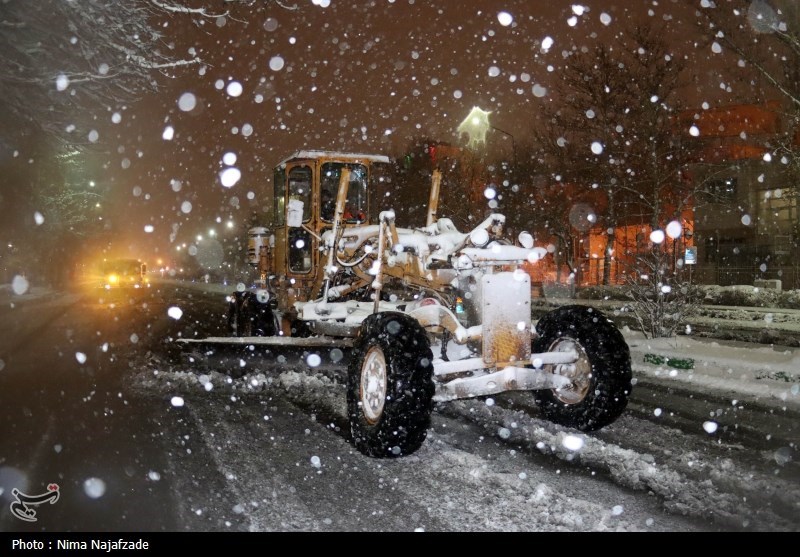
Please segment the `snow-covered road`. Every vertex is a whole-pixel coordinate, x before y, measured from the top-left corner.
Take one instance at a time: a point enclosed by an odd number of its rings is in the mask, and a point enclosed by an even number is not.
[[[373,460],[360,455],[348,444],[344,385],[325,374],[287,370],[276,374],[255,372],[236,379],[214,372],[199,373],[151,370],[138,373],[132,385],[138,391],[182,397],[185,411],[198,423],[221,474],[231,479],[231,490],[238,494],[236,509],[250,508],[248,529],[393,530],[397,529],[534,531],[551,530],[591,531],[596,530],[733,530],[792,531],[798,528],[799,475],[788,451],[756,452],[739,443],[730,444],[701,429],[688,432],[629,414],[599,432],[589,435],[565,429],[539,419],[520,396],[440,404],[427,442],[415,455],[393,461]],[[287,497],[281,509],[296,509],[276,522],[275,512],[263,512],[258,494],[266,483],[275,498]],[[328,497],[319,498],[320,484],[341,482],[344,477],[347,488],[334,490],[342,511],[337,514]],[[286,458],[300,471],[280,480],[273,478],[275,463]],[[397,496],[405,502],[405,509],[397,516]],[[225,508],[214,508],[213,513],[225,515]],[[419,517],[412,525],[407,522],[409,516]]]
[[[11,434],[0,438],[0,496],[5,504],[14,480],[30,487],[58,478],[69,496],[41,519],[42,528],[276,531],[796,531],[800,530],[800,469],[797,456],[797,394],[793,350],[685,339],[653,342],[625,333],[634,356],[634,392],[628,409],[614,424],[588,435],[543,421],[529,395],[521,393],[438,404],[423,448],[410,456],[387,461],[365,457],[350,444],[341,356],[326,348],[317,367],[302,356],[260,355],[243,346],[221,369],[243,374],[235,378],[180,355],[174,338],[215,333],[209,326],[219,320],[218,298],[164,289],[139,300],[108,301],[69,299],[5,313],[17,333],[1,342],[3,409]],[[644,362],[645,354],[695,361],[691,369]],[[21,526],[14,518],[0,517],[4,530]],[[183,309],[179,320],[167,312],[174,306]]]

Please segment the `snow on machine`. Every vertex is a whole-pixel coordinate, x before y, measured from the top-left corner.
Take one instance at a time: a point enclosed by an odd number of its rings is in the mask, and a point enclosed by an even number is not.
[[[505,216],[493,213],[471,231],[459,232],[450,219],[437,217],[441,173],[434,170],[425,227],[398,228],[393,210],[375,211],[370,194],[377,190],[390,162],[386,156],[301,150],[275,168],[273,221],[270,227],[255,227],[249,231],[248,259],[261,273],[255,289],[239,288],[230,298],[229,322],[233,336],[182,340],[182,342],[309,347],[337,346],[350,351],[347,385],[347,407],[353,442],[362,453],[375,457],[394,457],[413,453],[424,443],[434,403],[517,390],[531,391],[544,416],[555,423],[588,432],[612,423],[625,409],[631,389],[631,363],[629,349],[618,328],[598,310],[578,305],[559,307],[532,324],[530,276],[520,268],[522,262],[535,262],[546,255],[546,249],[534,247],[531,235],[523,232],[514,246],[502,237]]]

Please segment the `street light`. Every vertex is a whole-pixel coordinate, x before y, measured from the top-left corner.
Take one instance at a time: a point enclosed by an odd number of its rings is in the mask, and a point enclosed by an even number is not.
[[[490,112],[481,109],[475,105],[470,113],[460,124],[457,129],[459,136],[467,133],[468,139],[468,147],[475,149],[486,142],[485,138],[487,130],[491,127],[488,118]]]
[[[469,137],[468,146],[475,149],[482,144],[485,145],[486,141],[486,133],[490,128],[506,135],[511,139],[512,145],[512,161],[514,166],[516,166],[516,145],[514,136],[510,133],[502,129],[496,127],[490,124],[489,119],[490,111],[485,111],[475,106],[464,120],[460,124],[457,130],[460,135],[465,134]]]
[[[504,134],[511,138],[512,146],[512,173],[516,166],[516,149],[515,140],[514,136],[510,133],[494,126],[489,126],[494,130]]]

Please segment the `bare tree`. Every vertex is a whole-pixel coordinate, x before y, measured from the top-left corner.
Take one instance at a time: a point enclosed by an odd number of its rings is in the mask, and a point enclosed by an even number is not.
[[[626,279],[628,296],[633,301],[627,308],[634,316],[642,332],[649,338],[672,337],[677,333],[681,326],[686,324],[686,320],[696,312],[702,302],[704,294],[699,287],[683,280],[676,280],[672,275],[672,263],[669,253],[655,245],[650,251],[637,255],[637,275],[628,275]]]
[[[679,93],[683,85],[683,62],[663,40],[663,35],[657,28],[643,27],[627,29],[616,45],[599,45],[594,50],[574,55],[547,107],[545,125],[535,136],[542,153],[541,158],[555,180],[583,188],[585,199],[601,195],[602,203],[596,203],[597,213],[588,215],[593,226],[605,232],[602,283],[610,284],[612,263],[628,267],[621,280],[628,285],[633,308],[644,331],[655,336],[673,334],[678,322],[693,308],[691,291],[679,270],[676,242],[665,241],[668,222],[681,220],[682,211],[694,202],[695,184],[682,178],[689,152],[681,130],[679,116],[683,109]],[[647,236],[629,253],[623,253],[622,230],[633,226],[658,232],[651,241]]]
[[[11,120],[16,127],[29,127],[41,131],[72,148],[87,143],[88,122],[83,114],[91,113],[86,107],[109,107],[125,104],[159,88],[159,76],[172,77],[183,68],[201,63],[201,59],[191,51],[188,57],[177,54],[172,43],[165,37],[163,23],[177,17],[195,20],[229,18],[247,24],[227,9],[238,4],[253,5],[245,0],[225,0],[225,11],[207,7],[189,7],[187,1],[171,0],[131,0],[123,2],[96,0],[69,1],[63,0],[7,0],[0,4],[0,106],[7,121]],[[261,0],[260,4],[287,10],[298,9],[296,5],[276,0]]]
[[[607,233],[603,259],[603,284],[609,284],[618,226],[623,222],[630,223],[638,218],[656,228],[662,226],[664,218],[672,218],[681,207],[666,207],[662,201],[668,197],[680,200],[679,206],[688,202],[687,193],[674,191],[680,186],[679,171],[683,162],[680,143],[675,141],[674,117],[681,108],[677,98],[683,66],[663,41],[657,29],[642,27],[629,30],[616,46],[600,45],[591,51],[574,55],[545,108],[545,126],[534,135],[544,154],[543,159],[552,169],[551,175],[566,183],[580,184],[587,189],[601,192],[605,198],[605,210],[601,221]]]
[[[773,92],[784,100],[785,111],[782,116],[785,123],[784,134],[773,139],[773,150],[779,161],[787,166],[790,178],[800,177],[800,160],[797,137],[800,126],[800,4],[794,0],[721,0],[713,2],[700,2],[696,0],[685,0],[691,5],[695,6],[699,25],[716,51],[721,52],[727,51],[736,55],[729,60],[737,65],[751,68]]]
[[[2,208],[7,214],[0,221],[4,236],[35,245],[37,249],[20,250],[47,260],[53,246],[65,246],[86,236],[97,227],[97,203],[102,203],[102,191],[85,189],[86,180],[79,184],[74,169],[89,167],[88,161],[98,150],[95,128],[97,112],[123,106],[159,89],[164,79],[203,62],[191,49],[187,56],[177,53],[164,29],[174,29],[176,21],[198,23],[227,17],[245,26],[249,7],[257,3],[245,0],[226,0],[222,2],[186,0],[127,0],[121,3],[98,0],[2,0],[0,4],[0,110],[5,125],[0,130],[0,173],[13,183],[14,196],[4,196]],[[19,235],[20,208],[29,216],[35,210],[41,218],[30,235]],[[257,4],[278,10],[298,10],[295,4],[279,0],[260,0]]]
[[[726,49],[736,55],[738,65],[748,65],[789,102],[796,110],[800,110],[800,5],[794,0],[719,0],[713,1],[685,0],[695,7],[699,25],[710,41],[715,51],[721,52]]]
[[[92,0],[80,2],[49,0],[34,2],[11,0],[3,4],[0,23],[0,105],[6,118],[12,119],[16,126],[43,132],[50,138],[71,146],[87,144],[88,122],[83,115],[90,106],[108,107],[123,104],[157,88],[154,72],[167,73],[181,66],[199,63],[199,58],[179,59],[171,52],[160,31],[152,25],[159,9],[157,4],[141,1],[114,3]]]

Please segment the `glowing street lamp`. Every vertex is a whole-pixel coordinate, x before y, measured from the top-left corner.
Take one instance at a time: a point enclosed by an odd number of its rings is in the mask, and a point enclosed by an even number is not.
[[[486,134],[492,126],[489,123],[488,117],[490,113],[475,106],[466,118],[462,121],[457,130],[460,135],[467,134],[469,138],[468,143],[468,147],[473,148],[477,148],[481,145],[486,143]]]
[[[472,108],[469,114],[461,123],[458,128],[459,136],[467,134],[469,138],[467,145],[469,148],[476,149],[486,144],[486,134],[491,129],[506,135],[511,139],[512,153],[512,173],[516,167],[516,149],[515,138],[511,133],[491,125],[489,121],[489,111],[485,111],[476,106]]]

